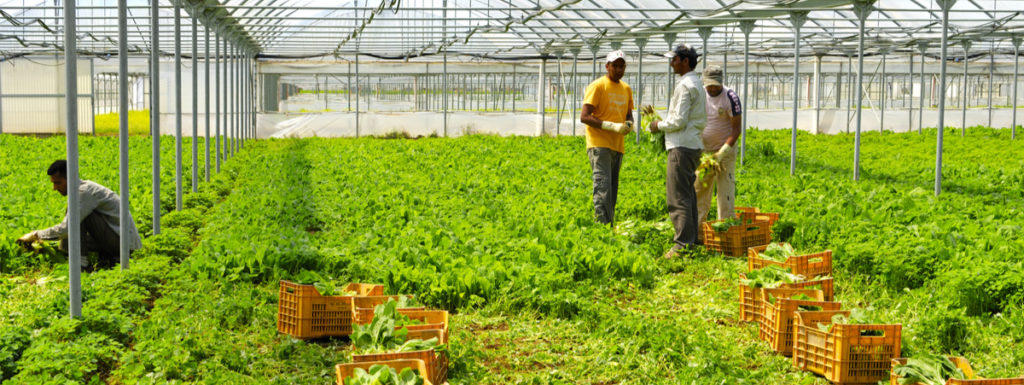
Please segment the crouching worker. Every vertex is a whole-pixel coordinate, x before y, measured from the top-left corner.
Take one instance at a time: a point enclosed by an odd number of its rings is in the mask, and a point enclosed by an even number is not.
[[[99,257],[96,268],[108,268],[117,265],[120,259],[120,235],[122,231],[128,231],[129,251],[141,248],[141,239],[130,213],[125,222],[125,226],[121,226],[121,221],[119,217],[120,197],[110,189],[88,180],[81,180],[78,187],[80,203],[81,221],[81,248],[83,255],[88,252],[96,252]],[[39,240],[60,240],[60,250],[68,252],[68,218],[66,214],[64,220],[60,223],[47,229],[32,231],[16,241],[24,246]],[[67,196],[68,187],[67,172],[67,164],[65,160],[56,160],[47,171],[54,189],[63,196]],[[82,258],[83,268],[88,268],[88,258]]]

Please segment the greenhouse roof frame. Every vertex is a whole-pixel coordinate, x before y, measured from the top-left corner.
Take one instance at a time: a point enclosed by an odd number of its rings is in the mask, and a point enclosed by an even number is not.
[[[686,10],[681,11],[682,0],[349,0],[342,2],[319,0],[177,0],[160,2],[161,40],[173,39],[173,6],[177,1],[190,16],[181,18],[183,34],[191,30],[192,14],[214,34],[264,58],[348,57],[356,53],[382,59],[411,59],[444,53],[472,60],[506,60],[561,56],[575,52],[589,55],[594,47],[601,53],[616,45],[634,54],[642,43],[646,54],[654,54],[668,48],[667,40],[703,47],[698,28],[713,28],[707,42],[709,54],[743,53],[743,36],[739,22],[753,20],[755,25],[751,34],[751,55],[792,57],[794,48],[790,12],[808,11],[808,22],[801,29],[802,56],[821,55],[847,56],[856,49],[859,25],[851,0],[709,0],[685,1]],[[865,21],[867,56],[883,51],[918,53],[919,42],[930,42],[929,55],[937,58],[941,33],[941,10],[934,0],[883,0],[875,2]],[[973,40],[972,53],[1013,53],[1012,37],[1024,36],[1024,0],[959,0],[950,11],[950,42]],[[40,0],[0,0],[0,54],[6,57],[62,51],[60,2]],[[87,0],[77,2],[78,51],[85,55],[117,55],[117,2],[113,0]],[[128,1],[129,50],[142,55],[149,50],[149,1]],[[182,51],[192,51],[187,38]]]

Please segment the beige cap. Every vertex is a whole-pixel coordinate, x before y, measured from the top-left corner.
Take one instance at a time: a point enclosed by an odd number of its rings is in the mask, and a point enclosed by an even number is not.
[[[720,66],[714,65],[709,65],[703,72],[703,76],[702,81],[704,86],[722,86],[723,76],[723,70]]]

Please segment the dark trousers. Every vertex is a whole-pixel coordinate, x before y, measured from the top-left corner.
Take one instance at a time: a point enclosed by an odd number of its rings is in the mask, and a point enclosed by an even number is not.
[[[669,215],[675,229],[673,251],[697,243],[698,221],[698,213],[697,198],[695,189],[696,169],[699,164],[701,150],[677,147],[668,151],[667,156],[666,196]]]
[[[588,156],[593,174],[593,200],[595,212],[595,218],[599,223],[608,224],[614,223],[614,212],[617,196],[619,177],[623,154],[607,148],[594,147],[587,149]]]
[[[83,255],[89,252],[97,252],[99,259],[95,268],[110,268],[120,263],[120,239],[118,234],[112,230],[100,214],[93,212],[84,218],[81,223],[81,251]],[[66,238],[60,241],[60,250],[68,251],[68,239]]]

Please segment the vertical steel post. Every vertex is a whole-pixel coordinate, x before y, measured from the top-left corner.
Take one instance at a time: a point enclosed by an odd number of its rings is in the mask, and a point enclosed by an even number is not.
[[[1017,114],[1018,92],[1019,58],[1019,51],[1022,41],[1021,37],[1015,35],[1012,39],[1012,43],[1014,46],[1014,64],[1013,87],[1012,119],[1011,126],[1011,139],[1015,139],[1015,133],[1017,125]]]
[[[191,141],[192,149],[191,153],[192,163],[192,185],[191,189],[194,194],[198,189],[198,98],[198,21],[196,8],[192,8],[190,12],[191,14],[192,56],[191,60],[192,70],[192,137]]]
[[[881,95],[879,104],[880,108],[880,133],[884,133],[885,109],[887,94],[887,89],[888,85],[886,81],[886,57],[889,51],[887,47],[880,48],[880,54],[882,55],[881,70],[882,71],[881,78]]]
[[[63,6],[64,16],[64,31],[65,79],[67,176],[67,196],[68,206],[67,217],[69,225],[81,223],[79,192],[78,122],[77,109],[78,105],[77,74],[76,13],[75,1],[65,1]],[[81,318],[81,226],[71,225],[68,230],[69,284],[69,309],[71,318]]]
[[[210,148],[210,90],[209,86],[210,82],[210,28],[204,25],[205,35],[205,39],[204,50],[205,48],[204,63],[205,71],[204,82],[205,102],[204,107],[205,129],[205,160],[204,164],[205,170],[205,181],[210,182],[210,165],[211,161]]]
[[[796,147],[799,99],[799,90],[800,86],[799,77],[800,47],[800,30],[802,26],[806,21],[808,13],[807,11],[790,12],[790,17],[794,32],[794,58],[793,111],[791,143],[790,176],[795,175],[796,159]]]
[[[182,210],[182,196],[183,192],[182,179],[182,127],[181,64],[182,59],[181,52],[181,7],[180,2],[174,2],[174,22],[175,34],[174,38],[175,58],[175,131],[176,138],[175,157],[175,204],[176,210]]]
[[[912,129],[913,125],[913,94],[913,82],[914,76],[913,71],[914,59],[914,55],[913,51],[910,51],[909,56],[908,74],[907,81],[907,88],[909,96],[905,104],[908,109],[908,132]]]
[[[941,192],[942,166],[943,133],[945,129],[944,124],[946,89],[947,52],[948,44],[949,13],[951,8],[957,0],[936,0],[942,9],[942,30],[940,64],[940,79],[938,107],[939,111],[937,130],[936,164],[935,175],[934,195],[938,196]]]
[[[355,99],[356,103],[355,116],[355,135],[358,139],[359,135],[360,101],[361,87],[359,69],[359,61],[358,44],[357,46],[357,50],[355,53],[354,61],[355,75],[355,84],[356,88]]]
[[[814,73],[814,93],[813,97],[814,103],[815,115],[813,129],[813,133],[816,135],[820,133],[820,92],[821,88],[820,83],[822,58],[825,52],[817,49],[815,49],[815,57],[816,57]]]
[[[641,121],[641,111],[643,100],[644,87],[643,78],[643,52],[648,40],[647,38],[637,38],[635,42],[638,48],[638,81],[636,101],[637,100],[635,107],[637,112],[633,116],[635,125],[639,125]],[[636,135],[636,142],[639,146],[642,130],[636,129],[634,131]]]
[[[992,121],[993,107],[993,81],[995,61],[994,62],[995,54],[995,42],[993,42],[991,51],[990,56],[990,61],[988,81],[988,127],[993,127]]]
[[[756,22],[753,20],[742,20],[739,27],[744,37],[743,91],[741,97],[742,120],[741,129],[740,164],[744,166],[745,158],[745,153],[746,131],[748,127],[747,119],[748,111],[749,77],[749,52],[750,34],[753,30]]]
[[[545,79],[546,67],[547,53],[541,52],[541,62],[539,67],[537,91],[537,109],[538,119],[536,135],[538,136],[542,136],[544,132],[545,104]]]
[[[448,137],[448,115],[449,109],[448,98],[448,79],[449,77],[447,69],[447,44],[443,43],[446,38],[447,40],[447,6],[448,2],[447,0],[443,0],[442,4],[443,8],[442,23],[442,32],[443,56],[443,94],[442,92],[444,110],[443,117],[443,136]]]
[[[925,99],[926,87],[925,64],[926,60],[926,55],[928,48],[928,43],[924,41],[918,41],[918,48],[921,53],[921,61],[920,88],[918,129],[918,133],[922,135],[924,103]]]
[[[578,121],[577,111],[576,107],[579,100],[578,88],[577,71],[578,56],[581,51],[580,47],[574,47],[569,50],[573,56],[573,62],[571,80],[571,85],[570,89],[572,90],[571,114],[570,119],[572,122],[572,135],[576,137],[576,129]]]
[[[215,39],[215,56],[214,89],[215,111],[214,120],[215,122],[216,172],[220,172],[221,161],[222,157],[221,148],[221,84],[221,39],[218,33]]]
[[[670,102],[675,82],[673,69],[667,65],[666,103],[666,107]],[[662,36],[667,45],[670,52],[674,49],[673,45],[677,37],[677,33],[666,33]],[[742,146],[741,148],[741,165],[742,163]],[[744,99],[744,105],[746,100]],[[746,108],[745,104],[743,107]],[[745,115],[745,109],[744,112]]]
[[[150,64],[150,126],[152,154],[152,231],[154,235],[160,234],[160,211],[161,207],[160,198],[160,105],[160,66],[159,43],[159,0],[150,0],[150,34],[151,41]]]
[[[701,71],[706,70],[708,59],[708,46],[707,42],[712,33],[712,27],[698,27],[697,30],[698,34],[702,41],[703,46],[702,49],[702,55],[700,59],[701,63]]]
[[[969,51],[972,44],[969,40],[963,40],[962,44],[964,48],[964,65],[963,86],[961,91],[962,111],[962,125],[961,136],[964,138],[967,126],[966,114],[969,98],[967,93],[968,83],[968,73]]]
[[[860,151],[862,120],[863,106],[864,39],[865,27],[865,21],[869,14],[874,10],[872,0],[864,1],[859,0],[854,3],[854,11],[859,21],[858,25],[859,29],[858,40],[858,67],[856,93],[857,104],[854,149],[853,179],[859,182],[860,166]]]
[[[128,49],[127,42],[127,0],[118,0],[118,40],[119,114],[119,149],[120,197],[119,218],[123,223],[130,217],[129,208],[129,172],[128,117],[129,109],[128,86],[129,80],[127,66]],[[122,226],[119,236],[121,270],[127,270],[129,266],[129,232],[126,227]]]

